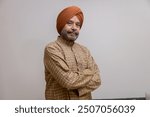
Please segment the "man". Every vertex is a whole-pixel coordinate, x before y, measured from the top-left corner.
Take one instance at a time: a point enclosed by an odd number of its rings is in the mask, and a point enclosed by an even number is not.
[[[83,20],[83,14],[80,8],[79,8],[75,6],[70,6],[61,11],[57,18],[57,30],[59,34],[59,35],[56,41],[48,44],[45,49],[44,57],[45,73],[46,87],[45,94],[45,98],[50,100],[54,99],[59,100],[73,100],[88,99],[92,99],[91,92],[99,87],[101,83],[99,72],[98,68],[89,52],[87,48],[83,46],[76,43],[75,40],[78,38],[79,32],[82,26]]]

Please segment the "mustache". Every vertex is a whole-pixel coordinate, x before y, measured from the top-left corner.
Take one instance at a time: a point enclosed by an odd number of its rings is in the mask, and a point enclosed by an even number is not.
[[[79,35],[79,32],[75,31],[67,31],[67,33],[71,34],[72,33],[76,35]]]

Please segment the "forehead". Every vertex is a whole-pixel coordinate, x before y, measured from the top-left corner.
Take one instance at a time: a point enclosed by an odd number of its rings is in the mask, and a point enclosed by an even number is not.
[[[78,22],[80,22],[77,16],[73,16],[69,21]]]

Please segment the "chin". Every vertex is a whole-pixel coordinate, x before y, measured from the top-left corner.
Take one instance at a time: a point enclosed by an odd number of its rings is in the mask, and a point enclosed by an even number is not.
[[[73,38],[71,39],[70,40],[70,41],[74,41],[78,38]]]
[[[77,34],[76,36],[69,36],[67,37],[71,40],[75,40],[74,41],[78,38]]]
[[[68,37],[68,40],[73,41],[74,41],[78,38],[76,37]]]

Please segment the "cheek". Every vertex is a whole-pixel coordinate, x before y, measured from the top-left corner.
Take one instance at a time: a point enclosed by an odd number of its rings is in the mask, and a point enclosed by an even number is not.
[[[71,26],[67,25],[63,28],[65,28],[65,30],[71,30]]]
[[[81,29],[77,29],[76,33],[77,31],[79,34],[80,30]]]

